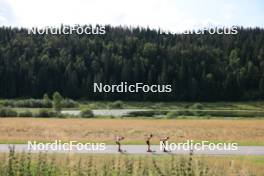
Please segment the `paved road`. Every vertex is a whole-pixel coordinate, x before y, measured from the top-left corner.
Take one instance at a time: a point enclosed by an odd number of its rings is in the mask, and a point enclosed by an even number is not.
[[[77,148],[73,147],[72,150],[52,150],[50,149],[46,150],[42,150],[38,149],[36,150],[31,148],[26,144],[0,144],[0,153],[5,153],[9,152],[9,147],[10,145],[15,147],[15,151],[17,152],[21,152],[25,151],[26,152],[30,151],[33,153],[43,152],[47,151],[49,153],[85,153],[106,154],[117,154],[117,146],[115,145],[107,145],[105,146],[105,150],[93,150],[95,151],[87,150],[77,150]],[[199,155],[264,155],[264,146],[239,146],[237,150],[230,150],[226,151],[222,150],[209,150],[208,148],[204,150],[194,150],[193,153]],[[165,153],[160,150],[159,145],[153,145],[151,149],[156,151],[152,153],[147,153],[146,150],[146,146],[144,145],[125,145],[121,148],[127,151],[124,153],[131,154],[189,154],[190,152],[189,150],[179,149],[173,151],[169,153]]]

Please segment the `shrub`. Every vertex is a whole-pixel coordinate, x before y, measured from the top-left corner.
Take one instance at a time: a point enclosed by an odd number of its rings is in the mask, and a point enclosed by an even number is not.
[[[27,99],[25,100],[8,100],[4,101],[3,105],[7,107],[7,106],[10,107],[16,107],[33,108],[51,108],[52,106],[52,102],[50,101],[45,101],[41,99],[42,100],[38,99]]]
[[[0,106],[9,107],[14,107],[31,108],[52,108],[52,102],[48,97],[46,94],[45,97],[42,99],[34,99],[16,100],[6,100],[2,102],[1,102]],[[78,102],[75,101],[71,99],[61,99],[60,104],[61,108],[75,108],[79,106]]]
[[[71,99],[63,99],[61,103],[62,108],[75,108],[79,107],[79,103]]]
[[[47,93],[46,92],[43,96],[43,101],[46,103],[51,102],[51,101]]]
[[[192,105],[191,108],[196,109],[204,109],[204,106],[200,103],[196,103]]]
[[[89,118],[94,117],[94,115],[92,111],[93,110],[87,109],[83,110],[81,112],[81,117],[85,118]]]
[[[33,117],[33,116],[32,112],[27,110],[28,111],[26,111],[19,113],[19,117]]]
[[[208,115],[206,111],[193,111],[194,116],[204,116]]]
[[[168,119],[176,118],[180,115],[178,111],[171,111],[167,113],[166,116]]]
[[[61,111],[62,107],[62,102],[63,98],[60,94],[59,92],[54,92],[53,95],[53,107],[57,112]]]
[[[116,101],[112,103],[109,104],[109,107],[113,109],[122,109],[123,107],[123,102],[118,100],[119,101]]]
[[[88,103],[90,104],[84,103],[88,105],[86,106],[91,109],[100,109],[101,107],[101,106],[97,104],[99,103]]]
[[[17,112],[16,111],[9,108],[1,108],[0,111],[0,117],[17,117]]]
[[[162,116],[166,115],[167,111],[160,111],[150,110],[146,110],[144,111],[136,111],[130,112],[126,115],[132,117],[151,117],[158,116]]]
[[[57,117],[58,115],[58,113],[53,111],[51,111],[47,109],[40,109],[38,113],[37,112],[36,117]]]
[[[183,108],[187,109],[191,106],[189,104],[185,104],[184,103]]]

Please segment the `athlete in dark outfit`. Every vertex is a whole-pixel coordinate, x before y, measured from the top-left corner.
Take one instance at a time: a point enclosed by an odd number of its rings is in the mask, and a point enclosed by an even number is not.
[[[147,151],[148,152],[152,152],[152,150],[150,148],[150,141],[153,136],[151,133],[150,135],[148,135],[145,139],[147,146],[148,146]]]
[[[118,146],[118,152],[123,152],[123,150],[121,148],[121,141],[125,139],[124,138],[123,136],[117,136],[116,139],[116,143]]]
[[[163,152],[168,152],[170,151],[166,150],[166,141],[168,141],[169,137],[169,136],[163,138],[162,139],[161,137],[160,142],[162,142],[163,148]]]

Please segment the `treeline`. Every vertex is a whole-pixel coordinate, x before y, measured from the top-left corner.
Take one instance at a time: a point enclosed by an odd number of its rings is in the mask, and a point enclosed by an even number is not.
[[[21,29],[4,27],[0,27],[0,98],[28,97],[39,98],[45,93],[51,94],[58,90],[63,96],[76,99],[103,100],[111,100],[115,99],[130,100],[196,101],[243,100],[257,100],[264,99],[264,30],[259,28],[239,28],[237,35],[212,35],[206,34],[202,35],[192,34],[188,35],[178,34],[162,34],[158,31],[142,28],[116,27],[106,26],[106,35],[100,35],[27,35],[27,29]],[[93,93],[93,83],[116,84],[125,81],[132,84],[139,82],[146,84],[172,84],[173,93],[146,94],[118,93]]]

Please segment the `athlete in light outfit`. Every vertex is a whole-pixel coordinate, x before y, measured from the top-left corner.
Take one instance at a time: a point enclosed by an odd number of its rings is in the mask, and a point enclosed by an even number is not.
[[[148,147],[147,150],[147,152],[153,152],[150,147],[150,140],[152,139],[153,135],[154,134],[152,134],[148,135],[145,139],[145,141]]]
[[[162,138],[161,137],[160,141],[162,144],[163,148],[163,152],[168,152],[170,151],[166,150],[166,141],[170,140],[169,139],[169,136],[166,137]]]
[[[116,139],[116,143],[118,146],[118,152],[123,152],[123,150],[121,148],[121,141],[125,139],[124,138],[123,136],[117,136]]]

